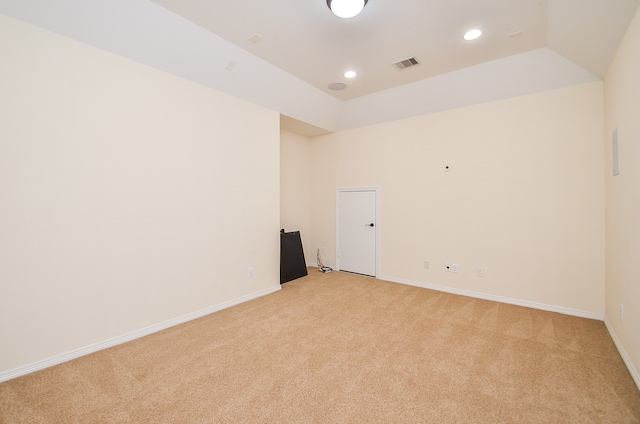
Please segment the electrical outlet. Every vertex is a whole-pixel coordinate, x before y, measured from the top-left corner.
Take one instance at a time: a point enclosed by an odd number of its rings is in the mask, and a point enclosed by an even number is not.
[[[459,271],[459,265],[457,264],[452,264],[451,267],[451,271],[454,273],[458,273]]]
[[[254,274],[254,269],[253,267],[249,267],[248,269],[247,276],[249,278],[253,278]]]
[[[477,277],[484,277],[484,270],[481,266],[477,267]]]
[[[429,261],[424,261],[424,269],[429,269]]]
[[[326,254],[326,249],[327,248],[323,247],[321,249],[321,254],[324,254],[322,255]]]
[[[620,318],[623,322],[624,318],[624,305],[622,304],[619,305],[620,314]]]

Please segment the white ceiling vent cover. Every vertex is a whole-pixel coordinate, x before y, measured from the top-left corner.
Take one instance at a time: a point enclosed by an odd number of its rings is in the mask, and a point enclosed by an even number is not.
[[[400,70],[408,68],[419,64],[419,63],[416,58],[412,57],[395,63],[393,63],[393,66]]]

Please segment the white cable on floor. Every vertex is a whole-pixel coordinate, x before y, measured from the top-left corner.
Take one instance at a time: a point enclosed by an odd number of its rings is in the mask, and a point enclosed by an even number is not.
[[[327,273],[332,271],[332,268],[330,267],[325,266],[322,262],[320,253],[320,249],[317,249],[317,264],[320,272]]]

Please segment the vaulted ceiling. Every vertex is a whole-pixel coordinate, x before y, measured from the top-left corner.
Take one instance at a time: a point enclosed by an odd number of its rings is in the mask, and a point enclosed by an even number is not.
[[[370,0],[361,14],[351,19],[342,19],[333,15],[322,0],[0,0],[0,13],[13,17],[280,112],[284,128],[308,135],[351,128],[529,93],[600,80],[604,77],[621,39],[640,4],[640,0]],[[392,63],[414,57],[420,64],[399,71]],[[483,35],[475,41],[464,41],[463,34],[471,28],[482,29]],[[343,91],[329,89],[332,83],[345,83]],[[342,75],[348,69],[359,74],[351,80]]]
[[[362,12],[352,19],[341,19],[332,14],[324,0],[242,0],[153,0],[157,3],[341,100],[347,100],[471,66],[544,47],[552,49],[600,78],[604,76],[618,44],[638,4],[637,0],[370,0]],[[416,58],[420,65],[400,71],[391,64],[409,58]],[[484,34],[474,42],[462,39],[466,31],[476,28],[482,30]],[[327,86],[336,82],[346,83],[346,90],[331,91]],[[345,79],[343,73],[351,68],[359,74],[352,80]]]

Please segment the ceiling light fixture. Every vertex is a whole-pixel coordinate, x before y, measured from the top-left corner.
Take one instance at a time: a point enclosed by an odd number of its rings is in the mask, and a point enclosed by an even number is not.
[[[349,70],[344,73],[344,77],[350,79],[355,78],[357,74],[356,73],[355,71]]]
[[[334,14],[339,17],[344,18],[349,18],[353,17],[357,15],[362,11],[368,0],[327,0],[327,5]]]
[[[482,31],[478,29],[474,29],[469,31],[464,35],[464,39],[468,41],[474,40],[478,38],[482,35]]]
[[[328,85],[328,88],[336,91],[345,89],[348,86],[344,83],[340,82],[335,82],[337,83],[332,83]]]

